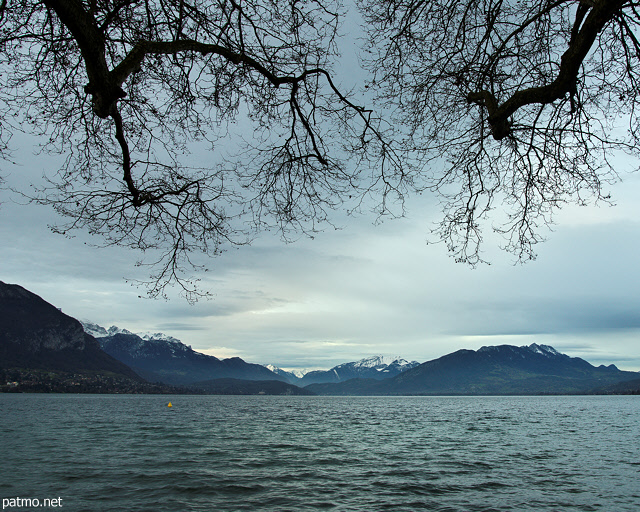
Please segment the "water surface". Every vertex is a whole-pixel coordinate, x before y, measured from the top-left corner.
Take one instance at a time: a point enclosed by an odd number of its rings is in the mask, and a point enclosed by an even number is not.
[[[318,510],[341,511],[524,511],[529,510],[640,511],[640,396],[531,397],[308,397],[0,394],[0,439],[2,446],[0,493],[1,498],[62,498],[62,511],[305,511]]]

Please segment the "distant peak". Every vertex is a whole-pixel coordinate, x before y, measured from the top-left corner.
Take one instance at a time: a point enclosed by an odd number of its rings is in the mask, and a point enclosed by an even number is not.
[[[354,367],[373,368],[380,366],[386,366],[395,365],[400,367],[410,365],[416,361],[410,362],[399,356],[393,356],[373,355],[352,363],[344,363],[344,365],[353,365]]]
[[[97,338],[102,337],[113,336],[117,334],[134,335],[146,341],[155,340],[163,341],[174,344],[183,344],[180,340],[171,336],[158,332],[154,333],[150,332],[134,333],[126,329],[124,329],[114,325],[107,329],[97,324],[87,321],[80,321],[83,327],[85,332]]]
[[[547,356],[552,356],[563,355],[552,347],[547,345],[539,344],[533,344],[522,348],[527,348],[533,352],[536,353]]]
[[[112,336],[116,334],[134,334],[126,329],[122,329],[116,326],[112,326],[106,331],[108,332],[108,336]]]
[[[112,336],[116,334],[135,334],[125,329],[122,329],[116,326],[112,326],[107,329],[99,325],[89,321],[84,320],[80,321],[80,322],[85,332],[97,338],[102,337]]]
[[[374,355],[362,359],[355,362],[353,366],[360,367],[373,367],[383,365],[386,363],[384,356],[380,355]]]
[[[146,332],[144,333],[137,333],[138,336],[145,340],[158,340],[165,341],[171,343],[183,343],[179,340],[171,336],[167,335],[163,333],[156,333]]]
[[[304,368],[284,369],[279,367],[272,364],[266,364],[262,366],[264,366],[271,371],[279,375],[292,375],[298,378],[302,378],[304,375],[312,370]]]
[[[499,345],[497,346],[482,346],[479,350],[478,348],[477,352],[495,352],[507,350],[512,351],[517,348],[517,347],[510,345]]]
[[[522,346],[518,347],[513,345],[485,346],[481,347],[477,352],[484,353],[499,352],[504,353],[508,351],[518,353],[523,356],[522,349],[527,350],[540,355],[547,356],[545,357],[559,356],[564,355],[549,345],[537,344],[534,343],[528,346]]]
[[[107,330],[103,327],[89,321],[81,320],[80,322],[82,326],[84,331],[95,338],[103,337],[108,336]]]

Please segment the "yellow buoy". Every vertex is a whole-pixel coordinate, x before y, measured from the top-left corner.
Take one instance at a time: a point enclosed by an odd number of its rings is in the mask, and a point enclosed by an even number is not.
[[[171,408],[172,407],[172,403],[170,401],[167,405],[167,407]]]

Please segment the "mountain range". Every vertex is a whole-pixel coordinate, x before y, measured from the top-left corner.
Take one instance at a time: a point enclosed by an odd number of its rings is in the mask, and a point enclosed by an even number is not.
[[[0,387],[3,391],[144,392],[185,392],[229,394],[407,395],[438,395],[570,394],[581,393],[640,393],[640,373],[623,371],[612,365],[595,367],[586,361],[560,353],[550,346],[534,344],[520,347],[508,345],[483,347],[477,351],[461,350],[421,364],[397,357],[387,359],[377,356],[339,365],[325,371],[313,371],[298,375],[277,368],[248,363],[239,358],[221,359],[197,352],[177,339],[158,333],[135,334],[116,327],[106,328],[87,322],[83,324],[20,286],[0,282]]]
[[[93,334],[96,338],[103,351],[132,368],[139,375],[152,382],[159,382],[169,385],[189,386],[201,381],[209,381],[213,379],[230,378],[250,381],[287,380],[261,365],[248,363],[237,357],[222,359],[195,351],[175,338],[159,333],[134,334],[127,330],[112,326],[108,330],[93,323],[83,322],[84,330]]]
[[[94,323],[82,321],[85,332],[94,336],[104,351],[133,369],[136,373],[153,382],[159,382],[170,385],[188,385],[219,378],[257,381],[274,380],[286,382],[301,387],[316,383],[336,383],[355,378],[369,378],[379,380],[393,377],[408,369],[420,365],[415,361],[409,362],[399,357],[387,358],[377,355],[354,362],[344,363],[327,370],[318,370],[302,373],[289,372],[272,365],[261,365],[248,363],[237,357],[221,360],[215,357],[197,352],[177,339],[162,333],[134,333],[113,325],[107,329]]]
[[[414,361],[409,362],[400,357],[387,357],[376,355],[356,361],[340,364],[328,370],[314,370],[301,375],[286,371],[271,365],[266,366],[274,372],[283,377],[290,383],[302,386],[319,383],[338,383],[357,378],[380,380],[391,378],[407,370],[417,366],[421,363]]]
[[[508,345],[483,347],[478,350],[459,350],[434,360],[428,361],[387,380],[355,379],[333,384],[313,384],[305,388],[317,394],[326,395],[491,395],[567,394],[601,392],[608,386],[623,382],[638,379],[639,373],[620,370],[614,365],[596,367],[584,360],[563,354],[546,345],[532,344],[520,347]]]

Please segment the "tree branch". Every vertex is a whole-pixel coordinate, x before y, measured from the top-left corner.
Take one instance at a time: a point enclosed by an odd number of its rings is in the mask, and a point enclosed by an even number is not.
[[[85,87],[85,92],[92,94],[94,113],[103,119],[108,117],[117,100],[125,95],[119,84],[113,83],[105,57],[105,39],[96,22],[94,17],[86,11],[79,0],[44,0],[45,5],[56,12],[58,17],[71,33],[79,46],[85,65],[89,82]]]
[[[578,74],[582,63],[592,47],[599,33],[621,8],[626,0],[600,0],[591,9],[578,33],[573,35],[570,46],[561,57],[559,73],[554,81],[546,85],[517,91],[506,101],[502,105],[498,105],[498,101],[490,91],[484,90],[467,94],[467,101],[486,108],[489,115],[488,121],[490,125],[494,139],[501,140],[510,134],[509,118],[520,108],[526,105],[537,103],[542,104],[549,104],[575,90]]]

